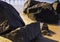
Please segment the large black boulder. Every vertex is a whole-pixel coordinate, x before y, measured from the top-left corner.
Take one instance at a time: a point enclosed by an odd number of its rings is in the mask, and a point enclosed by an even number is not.
[[[23,27],[25,25],[22,19],[16,9],[11,5],[3,1],[0,1],[0,33],[1,33],[4,32],[4,33],[2,34],[4,34],[10,31],[19,27]],[[8,31],[6,31],[7,29]],[[3,31],[5,31],[7,32],[5,32]]]
[[[16,29],[11,31],[11,32],[5,35],[2,35],[5,37],[13,41],[14,42],[46,42],[44,41],[49,42],[58,42],[55,40],[49,39],[42,36],[40,26],[40,22],[34,22],[36,23],[32,23],[27,25],[23,27],[20,28],[22,29],[18,28]]]
[[[0,8],[3,13],[8,20],[8,23],[12,26],[17,27],[24,26],[24,23],[22,19],[16,9],[11,5],[5,2],[1,1],[0,2]]]
[[[57,12],[55,11],[50,3],[46,3],[46,2],[37,2],[37,1],[34,1],[34,3],[36,3],[36,4],[33,4],[32,2],[29,5],[31,5],[32,4],[32,6],[29,7],[26,7],[26,10],[23,10],[26,11],[26,13],[29,18],[33,20],[35,19],[36,21],[45,22],[45,23],[56,24],[58,22],[58,15],[57,15]],[[36,2],[37,2],[37,3]],[[28,6],[28,5],[27,6]],[[25,13],[25,12],[24,13]]]

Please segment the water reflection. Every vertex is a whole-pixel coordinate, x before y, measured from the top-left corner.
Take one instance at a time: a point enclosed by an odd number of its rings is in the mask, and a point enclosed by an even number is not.
[[[15,5],[23,5],[25,1],[26,0],[1,0],[4,1],[10,4]]]

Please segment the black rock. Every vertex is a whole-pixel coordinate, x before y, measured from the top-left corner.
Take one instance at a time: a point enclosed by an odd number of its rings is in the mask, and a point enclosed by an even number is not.
[[[58,17],[57,13],[53,8],[51,4],[45,2],[41,2],[33,1],[35,3],[34,5],[31,1],[30,4],[27,4],[26,10],[23,10],[27,12],[26,13],[27,15],[30,19],[34,20],[34,17],[36,21],[39,21],[47,23],[54,24],[58,22]],[[28,5],[31,5],[31,6],[28,7]],[[32,17],[33,18],[31,18],[31,17]]]
[[[1,33],[4,34],[10,31],[17,28],[17,27],[21,27],[25,26],[24,22],[15,8],[11,5],[3,1],[0,1],[0,25]],[[6,32],[4,32],[5,30]],[[8,28],[7,29],[7,27],[8,27]],[[10,29],[11,29],[12,30],[10,30]],[[7,30],[8,31],[6,31],[6,30]],[[3,32],[5,33],[2,33]]]

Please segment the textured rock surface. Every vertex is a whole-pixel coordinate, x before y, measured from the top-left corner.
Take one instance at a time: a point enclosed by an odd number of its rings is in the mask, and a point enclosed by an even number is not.
[[[58,22],[58,17],[56,11],[53,8],[51,4],[45,2],[37,2],[37,1],[34,1],[30,3],[29,5],[31,5],[31,6],[28,7],[28,5],[26,5],[27,7],[26,7],[26,10],[23,11],[26,11],[28,17],[33,20],[42,21],[42,22],[50,23],[51,24],[51,23],[54,24]],[[32,3],[34,2],[35,4]],[[27,4],[27,3],[26,4]],[[32,5],[31,4],[32,4]]]

